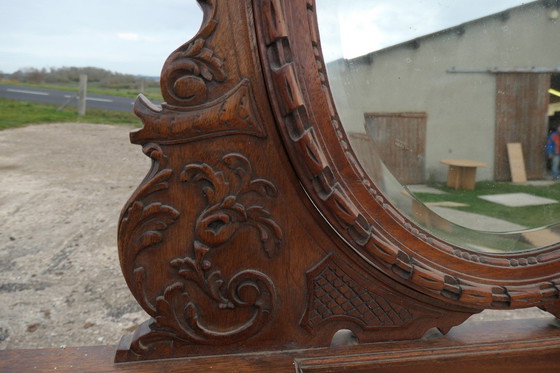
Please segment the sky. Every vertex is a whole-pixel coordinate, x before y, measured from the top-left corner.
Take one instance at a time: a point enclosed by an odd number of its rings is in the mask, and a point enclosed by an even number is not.
[[[187,41],[197,32],[202,21],[202,11],[195,0],[0,0],[0,72],[11,73],[19,69],[29,67],[42,68],[70,66],[84,67],[89,66],[103,68],[114,72],[152,76],[158,76],[165,60],[174,50]]]
[[[158,76],[165,60],[169,54],[192,37],[200,27],[203,14],[195,0],[0,0],[0,72],[12,73],[21,68],[54,68],[73,66],[82,67],[89,66],[103,68],[114,72],[152,76]],[[324,48],[326,60],[342,56],[349,58],[365,54],[372,51],[528,2],[514,0],[317,0],[322,42],[334,47]]]

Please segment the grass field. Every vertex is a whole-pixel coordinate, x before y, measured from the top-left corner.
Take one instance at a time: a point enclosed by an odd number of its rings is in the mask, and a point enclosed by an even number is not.
[[[34,124],[64,122],[100,123],[107,124],[127,124],[141,127],[141,121],[132,113],[110,111],[95,109],[88,109],[85,116],[78,115],[75,107],[68,107],[60,111],[57,111],[59,105],[54,105],[15,100],[4,99],[0,98],[0,130]]]

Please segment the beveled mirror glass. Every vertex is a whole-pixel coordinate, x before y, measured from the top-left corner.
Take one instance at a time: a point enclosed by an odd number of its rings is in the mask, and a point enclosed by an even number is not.
[[[557,45],[560,26],[558,1],[443,1],[429,0],[403,3],[380,0],[344,2],[320,0],[317,4],[321,41],[332,93],[347,136],[360,162],[371,178],[399,210],[410,216],[420,226],[449,241],[472,249],[491,252],[522,251],[555,244],[559,241],[560,185],[551,180],[551,162],[545,150],[548,135],[560,125],[560,50]]]

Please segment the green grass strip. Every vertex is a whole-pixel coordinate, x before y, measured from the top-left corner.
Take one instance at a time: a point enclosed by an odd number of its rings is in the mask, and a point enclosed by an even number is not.
[[[86,115],[82,116],[78,115],[76,107],[67,107],[61,111],[57,111],[59,105],[46,104],[15,100],[4,99],[0,98],[0,130],[34,124],[65,122],[73,122],[103,124],[121,124],[132,125],[137,127],[141,127],[141,121],[132,113],[94,109],[86,109]]]
[[[139,93],[138,89],[134,88],[102,88],[98,82],[88,82],[87,87],[87,93],[95,94],[108,95],[133,98],[137,97]],[[41,84],[23,83],[15,81],[5,81],[2,83],[27,87],[32,87],[50,89],[69,91],[73,91],[77,94],[79,89],[77,83],[74,82],[66,84]],[[145,87],[143,93],[146,97],[153,101],[163,101],[163,97],[159,85],[151,85]]]

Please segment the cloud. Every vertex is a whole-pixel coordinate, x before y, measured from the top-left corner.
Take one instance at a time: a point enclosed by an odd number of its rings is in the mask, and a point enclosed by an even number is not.
[[[329,0],[317,0],[317,7],[322,45],[324,56],[327,61],[341,57],[352,58],[361,55],[450,27],[490,14],[531,1],[523,0],[494,0],[490,2],[486,0],[456,0],[452,2],[444,2],[440,0],[419,0],[407,3],[405,8],[401,2],[390,0],[354,0],[350,2],[340,2]]]
[[[123,33],[117,33],[117,38],[121,40],[139,42],[147,42],[152,43],[157,42],[160,40],[158,37],[148,36],[144,36],[136,33],[130,32],[127,32]]]
[[[119,39],[133,41],[139,41],[141,36],[135,33],[118,33],[117,36]]]

